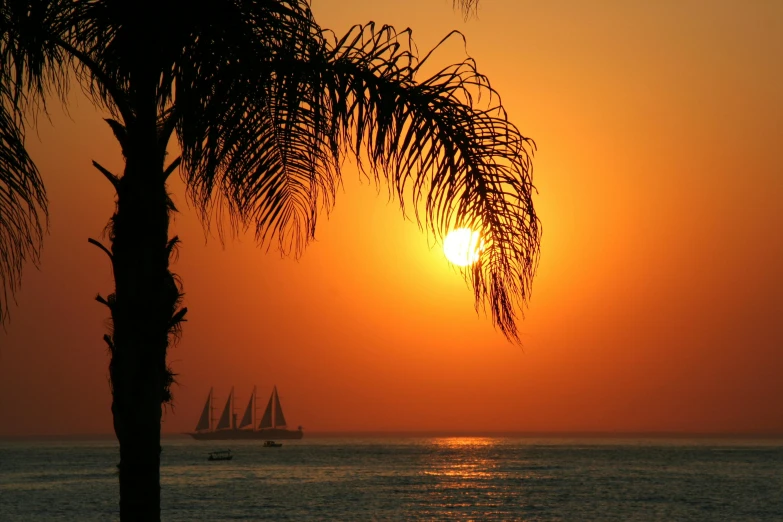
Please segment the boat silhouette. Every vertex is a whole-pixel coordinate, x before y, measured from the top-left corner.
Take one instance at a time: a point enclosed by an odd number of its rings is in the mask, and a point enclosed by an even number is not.
[[[210,452],[207,460],[212,461],[225,461],[232,460],[233,456],[230,449],[226,450],[221,450]]]
[[[239,423],[237,423],[237,416],[234,412],[234,388],[232,388],[223,410],[216,424],[213,418],[213,388],[211,388],[195,431],[187,434],[197,440],[273,440],[280,439],[287,440],[303,438],[303,431],[300,425],[297,430],[288,430],[276,386],[274,386],[268,402],[260,421],[257,425],[255,421],[256,403],[256,388],[254,387],[250,400]]]

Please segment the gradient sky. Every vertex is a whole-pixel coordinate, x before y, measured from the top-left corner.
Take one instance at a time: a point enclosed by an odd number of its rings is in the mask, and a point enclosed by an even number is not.
[[[288,421],[312,431],[374,430],[783,432],[783,154],[783,3],[774,0],[657,2],[482,0],[478,18],[465,22],[447,0],[315,0],[313,8],[320,23],[342,34],[351,24],[373,21],[412,28],[420,51],[428,50],[453,28],[467,36],[467,51],[500,92],[512,120],[539,145],[535,161],[536,203],[544,228],[541,263],[522,331],[523,349],[508,343],[472,305],[472,292],[424,234],[347,164],[344,189],[330,218],[320,221],[316,241],[299,261],[259,250],[249,234],[225,243],[206,237],[177,180],[170,188],[181,212],[172,227],[184,242],[174,270],[183,278],[189,312],[183,339],[169,354],[180,384],[164,421],[164,432],[191,431],[211,385],[223,399],[233,384],[242,403],[256,384],[263,402],[277,383]],[[114,208],[112,187],[89,165],[92,159],[121,172],[121,157],[107,126],[82,95],[74,91],[68,115],[52,102],[51,123],[42,117],[28,145],[47,182],[52,222],[39,271],[29,266],[8,328],[0,337],[0,435],[112,432],[104,334],[107,311],[92,298],[112,291],[108,259],[85,239],[99,237]],[[455,40],[435,56],[443,66],[461,58],[465,49]]]

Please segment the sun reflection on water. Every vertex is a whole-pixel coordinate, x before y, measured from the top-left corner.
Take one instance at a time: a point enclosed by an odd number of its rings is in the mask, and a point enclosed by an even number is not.
[[[515,497],[522,491],[515,488],[508,488],[508,481],[513,480],[508,470],[501,465],[498,453],[504,445],[502,441],[489,437],[444,437],[431,440],[434,452],[425,469],[420,472],[422,477],[426,478],[427,506],[423,515],[439,519],[452,516],[458,518],[468,510],[481,513],[480,519],[492,520],[503,519],[509,504],[515,502]]]
[[[488,437],[441,437],[433,440],[433,444],[440,447],[452,448],[481,447],[492,446],[497,442],[496,439]]]
[[[465,481],[484,480],[495,478],[496,463],[486,458],[488,452],[492,451],[496,441],[487,437],[447,437],[432,440],[440,452],[446,451],[444,458],[432,463],[431,469],[423,471],[425,475],[444,477]]]

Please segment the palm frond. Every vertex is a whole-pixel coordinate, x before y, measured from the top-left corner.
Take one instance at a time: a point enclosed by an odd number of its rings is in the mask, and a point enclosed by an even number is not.
[[[289,2],[268,2],[249,6],[252,2],[230,3],[220,11],[220,19],[206,17],[193,25],[198,34],[194,45],[186,47],[175,71],[176,127],[189,194],[206,222],[220,214],[212,211],[226,203],[231,210],[231,225],[236,226],[251,213],[267,224],[266,228],[278,236],[284,251],[305,242],[314,231],[315,217],[311,209],[320,198],[331,199],[333,178],[318,178],[323,156],[320,140],[325,134],[308,132],[319,123],[306,118],[313,116],[298,101],[310,97],[309,73],[301,69],[312,46],[320,47],[320,30],[314,22],[307,2],[294,0]],[[281,62],[293,67],[283,73],[278,69]],[[260,206],[269,212],[254,212]],[[327,182],[325,186],[318,184],[321,179]],[[291,227],[280,226],[291,222]]]
[[[54,93],[64,100],[68,87],[68,61],[56,44],[54,36],[58,28],[58,17],[72,3],[65,0],[5,0],[0,16],[0,322],[6,322],[8,315],[8,302],[19,288],[22,269],[26,261],[38,262],[45,227],[48,219],[45,191],[38,171],[24,147],[24,117],[35,116],[39,108],[46,109],[45,100],[47,95]]]
[[[419,82],[417,75],[432,55],[417,59],[409,30],[398,34],[392,27],[358,26],[339,39],[320,31],[305,17],[296,19],[297,38],[266,41],[266,54],[251,56],[253,79],[242,76],[225,83],[217,74],[207,93],[189,84],[190,91],[181,93],[188,102],[179,131],[190,196],[206,216],[219,202],[227,203],[234,226],[255,223],[258,239],[265,244],[276,238],[281,251],[299,253],[314,236],[318,212],[330,210],[340,178],[341,157],[349,153],[379,181],[384,181],[406,211],[440,240],[451,228],[465,226],[481,232],[485,247],[478,262],[464,274],[473,284],[477,307],[488,306],[495,324],[511,339],[518,340],[516,318],[528,298],[539,252],[540,226],[534,210],[531,155],[536,146],[508,120],[499,96],[469,58]]]
[[[19,114],[40,108],[45,108],[46,95],[55,94],[64,102],[68,91],[68,72],[71,61],[57,43],[59,32],[66,29],[63,23],[64,14],[71,10],[75,3],[64,0],[5,0],[0,18],[0,71],[4,87],[11,102],[10,106]]]
[[[455,9],[458,8],[462,11],[463,15],[466,19],[476,14],[478,9],[479,0],[453,0],[453,6]]]
[[[485,245],[480,258],[466,274],[473,286],[477,307],[488,306],[494,323],[508,337],[518,341],[516,318],[529,297],[539,253],[540,223],[534,209],[531,156],[536,147],[508,119],[498,94],[478,71],[472,58],[443,69],[418,83],[417,74],[431,54],[419,62],[411,50],[410,31],[398,33],[388,25],[377,29],[371,25],[356,28],[332,45],[328,61],[334,72],[327,88],[334,127],[341,129],[341,143],[357,157],[366,154],[376,179],[384,178],[402,203],[409,198],[416,219],[440,240],[452,228],[466,227],[479,232]]]
[[[24,135],[18,123],[6,107],[7,101],[0,106],[0,323],[5,324],[8,317],[8,306],[20,286],[23,267],[27,261],[38,263],[47,215],[47,202],[42,181],[37,169],[24,148]]]

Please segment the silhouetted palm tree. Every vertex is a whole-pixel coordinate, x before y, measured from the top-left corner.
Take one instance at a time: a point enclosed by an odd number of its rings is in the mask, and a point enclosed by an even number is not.
[[[206,223],[226,211],[231,227],[253,227],[261,244],[276,242],[282,251],[299,253],[314,235],[318,212],[333,205],[343,154],[355,156],[378,183],[382,180],[423,226],[438,238],[457,225],[480,230],[486,246],[479,261],[464,273],[474,287],[477,306],[488,305],[493,321],[508,338],[517,339],[515,318],[527,298],[538,255],[539,225],[533,206],[529,142],[507,118],[496,93],[469,58],[419,82],[416,75],[428,57],[417,59],[408,32],[373,25],[355,26],[341,39],[317,26],[306,0],[142,0],[4,0],[0,15],[2,92],[0,182],[10,195],[0,201],[14,221],[3,229],[3,270],[16,283],[20,261],[36,253],[45,202],[35,167],[24,152],[21,113],[52,95],[63,97],[74,79],[110,117],[106,119],[121,147],[126,166],[121,176],[93,163],[116,189],[116,209],[109,226],[110,249],[99,244],[111,259],[116,291],[99,301],[110,307],[113,330],[105,339],[110,349],[114,428],[120,445],[120,511],[122,520],[159,520],[159,464],[162,405],[170,399],[171,372],[166,363],[167,348],[187,310],[179,307],[182,295],[168,262],[178,238],[168,238],[169,215],[175,210],[165,188],[168,176],[180,165],[189,197]],[[174,134],[182,155],[166,164],[167,147]],[[476,0],[456,0],[467,14]]]

